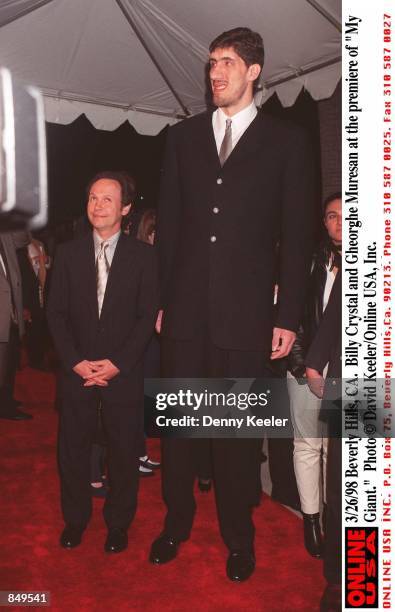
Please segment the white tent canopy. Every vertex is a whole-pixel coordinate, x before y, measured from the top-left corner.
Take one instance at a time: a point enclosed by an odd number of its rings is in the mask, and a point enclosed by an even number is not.
[[[315,100],[327,98],[333,93],[341,73],[340,53],[341,43],[341,0],[194,0],[0,0],[0,64],[10,69],[15,77],[39,87],[45,95],[46,119],[53,122],[68,123],[84,112],[96,128],[112,130],[128,119],[140,133],[155,134],[165,125],[177,121],[180,117],[198,113],[205,108],[204,68],[207,61],[209,43],[221,32],[237,26],[247,26],[261,33],[264,41],[266,58],[261,82],[263,86],[261,100],[276,92],[284,106],[291,106],[304,86]]]

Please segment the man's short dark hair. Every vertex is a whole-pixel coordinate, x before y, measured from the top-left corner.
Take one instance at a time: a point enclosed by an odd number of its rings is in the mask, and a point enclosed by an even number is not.
[[[104,179],[113,180],[119,183],[121,190],[121,202],[123,207],[133,203],[136,195],[136,182],[133,176],[125,171],[102,171],[94,176],[88,183],[86,191],[88,199],[92,185],[99,180]]]
[[[243,27],[238,27],[224,32],[215,38],[211,43],[209,47],[210,53],[217,49],[232,47],[235,51],[243,60],[247,66],[254,64],[258,64],[262,69],[264,62],[264,49],[262,37],[259,33],[253,31],[249,28]],[[254,82],[254,90],[256,88],[259,78]]]

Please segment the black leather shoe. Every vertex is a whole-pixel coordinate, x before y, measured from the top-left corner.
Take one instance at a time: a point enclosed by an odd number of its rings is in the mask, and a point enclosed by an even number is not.
[[[320,604],[320,612],[341,612],[342,608],[342,589],[340,584],[328,584],[322,596]]]
[[[127,548],[128,544],[128,538],[126,530],[119,528],[111,528],[108,532],[107,538],[104,546],[105,552],[113,553],[117,553],[121,552]]]
[[[304,533],[304,543],[306,549],[312,557],[317,558],[322,558],[323,552],[323,543],[320,525],[320,517],[319,513],[313,514],[307,514],[303,513]]]
[[[161,534],[152,544],[150,553],[149,557],[149,561],[154,564],[164,564],[171,561],[176,558],[178,551],[179,541],[165,534]]]
[[[77,547],[81,542],[83,532],[84,528],[72,526],[73,525],[66,525],[61,535],[60,540],[60,545],[64,548],[69,549]]]
[[[255,559],[253,551],[231,551],[227,561],[226,570],[228,578],[233,581],[240,582],[247,580],[253,573],[255,569]]]
[[[14,409],[4,413],[0,413],[0,418],[10,420],[19,421],[26,420],[30,420],[34,417],[32,415],[24,412],[16,408],[14,408]]]

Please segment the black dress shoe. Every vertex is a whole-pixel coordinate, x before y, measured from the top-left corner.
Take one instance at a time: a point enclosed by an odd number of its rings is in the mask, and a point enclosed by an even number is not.
[[[64,548],[69,549],[77,547],[81,542],[83,532],[84,528],[72,526],[73,525],[66,525],[61,535],[60,540],[60,545]]]
[[[206,479],[198,478],[198,487],[201,492],[208,492],[211,490],[212,482],[211,484],[211,479]]]
[[[342,608],[342,589],[340,584],[328,584],[322,596],[320,604],[320,612],[341,612]]]
[[[128,544],[128,538],[126,530],[119,528],[111,528],[108,532],[107,538],[105,544],[105,552],[113,553],[117,553],[121,552],[127,548]]]
[[[30,414],[29,414],[17,409],[18,408],[13,408],[12,410],[0,413],[0,418],[4,419],[17,421],[26,420],[30,420],[34,417]]]
[[[154,564],[163,564],[168,562],[176,558],[178,551],[179,541],[173,538],[166,535],[167,534],[162,534],[153,542],[150,553],[149,558],[150,562]]]
[[[311,556],[315,558],[322,558],[323,552],[323,543],[320,525],[320,517],[319,513],[313,514],[307,514],[303,513],[304,531],[304,541],[305,547]]]
[[[247,580],[252,574],[255,568],[255,559],[253,551],[231,551],[227,561],[226,569],[228,578],[233,581],[240,582]]]

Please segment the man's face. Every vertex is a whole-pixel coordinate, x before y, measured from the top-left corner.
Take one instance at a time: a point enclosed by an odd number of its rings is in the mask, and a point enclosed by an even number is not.
[[[223,109],[226,114],[231,115],[241,110],[252,102],[253,96],[253,82],[258,76],[260,72],[260,67],[257,63],[247,67],[244,61],[236,52],[232,47],[227,48],[218,48],[212,51],[209,58],[210,72],[209,72],[214,104]]]
[[[122,217],[129,212],[131,205],[123,206],[121,200],[121,187],[118,181],[109,179],[100,179],[94,183],[91,187],[88,199],[87,210],[88,218],[92,225],[100,235],[106,236],[110,236],[118,231],[121,227]]]
[[[328,205],[325,212],[324,223],[327,230],[329,236],[335,244],[341,244],[342,240],[342,203],[341,199],[336,199],[331,202]]]

